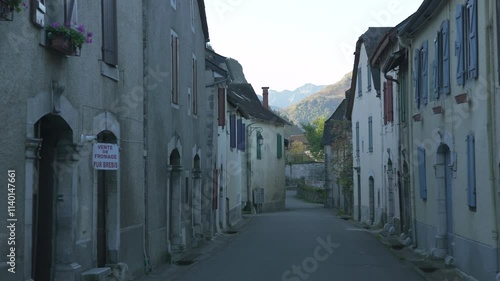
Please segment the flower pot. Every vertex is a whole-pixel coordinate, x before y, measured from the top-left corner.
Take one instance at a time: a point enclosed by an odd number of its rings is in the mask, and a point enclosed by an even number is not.
[[[13,15],[14,9],[4,0],[0,0],[0,21],[12,21],[13,19]]]
[[[445,111],[444,110],[442,106],[435,106],[437,107],[433,107],[433,110],[434,114],[441,114]]]
[[[459,104],[468,102],[468,98],[467,93],[462,93],[464,94],[460,94],[456,96],[455,97],[456,103]]]
[[[64,35],[54,34],[49,33],[48,36],[48,46],[53,49],[68,56],[77,56],[79,55],[77,47],[73,45],[72,40]]]
[[[419,112],[417,115],[416,113],[413,117],[413,120],[416,122],[420,122],[422,120],[422,116]]]

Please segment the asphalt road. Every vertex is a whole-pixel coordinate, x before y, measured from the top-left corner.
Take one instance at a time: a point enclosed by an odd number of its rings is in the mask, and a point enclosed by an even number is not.
[[[208,258],[197,262],[184,272],[177,275],[171,280],[184,281],[212,280],[217,281],[300,281],[304,280],[319,281],[325,280],[332,281],[423,281],[424,279],[419,275],[405,262],[397,258],[370,233],[334,216],[331,210],[326,209],[321,205],[305,203],[294,198],[292,192],[287,195],[287,212],[253,215],[250,223],[226,246]]]

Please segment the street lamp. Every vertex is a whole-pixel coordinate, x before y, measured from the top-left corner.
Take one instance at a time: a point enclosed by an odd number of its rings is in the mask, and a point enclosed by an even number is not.
[[[259,146],[262,146],[263,144],[263,137],[260,132],[258,132],[257,137],[257,142]]]

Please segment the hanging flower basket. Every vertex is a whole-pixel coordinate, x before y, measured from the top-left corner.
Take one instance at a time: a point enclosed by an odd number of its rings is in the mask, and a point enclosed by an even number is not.
[[[434,114],[441,114],[445,111],[444,110],[442,106],[435,106],[437,107],[433,107],[433,110]]]
[[[75,46],[71,38],[64,35],[58,34],[50,34],[50,33],[46,36],[48,36],[48,46],[49,46],[53,49],[59,52],[69,56],[79,56],[79,53],[80,49]]]
[[[12,21],[13,19],[14,12],[18,12],[18,13],[22,11],[22,8],[27,9],[27,4],[21,0],[0,0],[0,21]]]
[[[92,33],[88,31],[85,35],[85,30],[83,25],[77,25],[71,26],[68,22],[64,25],[60,25],[59,23],[53,23],[48,27],[46,28],[47,36],[47,46],[59,52],[68,56],[79,56],[83,43],[88,43],[89,45],[92,41]]]
[[[413,120],[416,122],[420,122],[422,120],[422,116],[419,112],[417,115],[416,113],[413,117]]]
[[[468,102],[468,98],[467,93],[462,93],[464,94],[460,94],[456,96],[455,97],[456,103],[459,104]]]

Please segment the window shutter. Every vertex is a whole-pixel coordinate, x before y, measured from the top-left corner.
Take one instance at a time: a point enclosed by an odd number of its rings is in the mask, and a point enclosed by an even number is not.
[[[415,93],[414,95],[416,107],[419,108],[420,106],[420,74],[419,76],[420,68],[420,49],[415,49],[414,58],[413,73],[414,71],[414,89]]]
[[[369,142],[369,152],[373,152],[373,133],[372,120],[372,116],[369,116],[368,121],[368,126]]]
[[[179,67],[179,41],[177,36],[173,34],[172,33],[171,37],[172,63],[172,70],[171,68],[172,76],[171,74],[172,80],[172,102],[176,104],[180,103],[179,102],[178,92],[179,84],[179,75],[178,71]]]
[[[103,26],[103,61],[108,64],[113,65],[118,65],[117,34],[117,21],[116,0],[102,0]]]
[[[429,90],[428,83],[428,42],[427,40],[423,42],[422,49],[422,96],[423,104],[427,106],[428,98],[428,88]]]
[[[473,135],[467,135],[467,166],[468,182],[467,187],[468,185],[468,205],[473,208],[477,207],[476,206],[476,180],[475,157],[475,141]]]
[[[360,155],[360,144],[359,133],[360,129],[359,126],[359,122],[360,121],[356,122],[356,156],[359,157]]]
[[[468,52],[469,60],[468,68],[469,73],[468,77],[473,78],[478,78],[478,42],[477,31],[478,27],[477,22],[478,21],[477,16],[477,0],[469,0],[468,4],[469,22],[469,54]]]
[[[464,55],[463,40],[464,36],[463,25],[463,5],[457,5],[456,12],[456,26],[457,30],[456,31],[455,52],[455,56],[457,56],[457,65],[456,76],[458,86],[463,86],[465,77],[464,72]]]
[[[448,19],[443,21],[441,31],[441,39],[442,45],[441,43],[442,51],[441,49],[442,58],[441,56],[442,62],[442,84],[440,90],[442,94],[448,95],[451,93],[450,86],[450,59],[449,36],[449,23]]]
[[[245,152],[246,150],[246,128],[245,123],[241,123],[241,126],[239,130],[241,133],[242,142],[241,143],[241,151]]]
[[[362,96],[362,90],[363,92],[362,85],[362,68],[360,67],[358,67],[358,78],[357,76],[358,84],[358,95],[359,97]]]
[[[388,92],[387,85],[388,82],[386,80],[383,85],[383,92],[384,98],[383,96],[384,102],[384,124],[385,126],[388,122],[388,100],[387,96]]]
[[[387,122],[393,122],[394,120],[393,100],[393,84],[392,80],[388,80],[387,83]]]
[[[367,65],[367,88],[369,92],[371,89],[371,68],[369,62]]]
[[[230,117],[230,147],[232,148],[236,148],[236,116],[233,114],[231,114]]]
[[[282,158],[282,136],[279,134],[277,134],[277,158],[280,159]]]
[[[238,119],[237,122],[237,146],[238,150],[244,150],[242,149],[243,145],[243,141],[242,136],[243,138],[242,131],[242,119]]]
[[[196,115],[198,114],[198,79],[197,66],[197,62],[196,58],[194,58],[192,59],[193,67],[193,105],[192,103],[193,109],[193,114]]]
[[[420,198],[425,200],[427,197],[426,176],[425,152],[425,149],[422,147],[418,147],[417,150],[418,154],[417,161],[418,159],[419,178]]]
[[[434,88],[433,86],[434,92],[434,97],[435,99],[439,99],[440,90],[439,79],[439,65],[441,62],[439,48],[440,34],[441,33],[437,32],[434,41],[434,52],[435,56],[433,62],[433,68]]]

